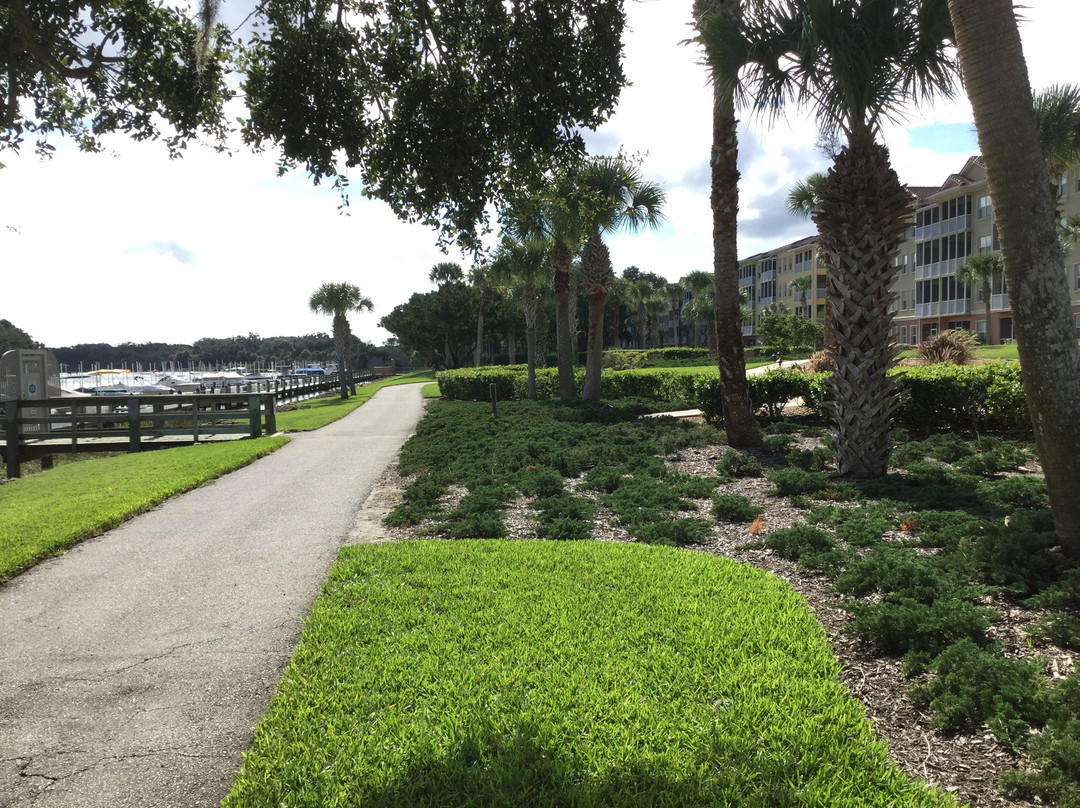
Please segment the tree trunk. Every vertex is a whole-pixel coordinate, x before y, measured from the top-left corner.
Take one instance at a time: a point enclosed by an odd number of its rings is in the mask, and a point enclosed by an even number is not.
[[[990,282],[983,282],[982,289],[984,298],[985,312],[985,325],[986,329],[985,344],[990,345],[994,344],[993,339],[991,322],[991,315],[992,307],[991,300],[992,290]]]
[[[761,442],[750,399],[741,326],[743,314],[738,285],[737,221],[739,172],[737,167],[738,139],[733,94],[714,90],[712,128],[710,200],[712,215],[714,307],[716,356],[719,370],[727,444],[734,447],[755,446]],[[695,13],[711,10],[730,16],[739,15],[740,7],[736,0],[700,0],[695,5]]]
[[[582,398],[588,401],[599,401],[600,396],[605,306],[607,293],[615,278],[608,250],[598,232],[589,237],[584,246],[581,265],[581,273],[588,306],[588,322],[585,377]]]
[[[487,297],[486,293],[482,293],[481,295],[477,321],[477,328],[476,343],[474,351],[474,367],[480,367],[482,359],[484,332],[484,322],[485,306],[487,301]]]
[[[637,307],[638,317],[638,348],[643,350],[646,346],[647,318],[646,308],[644,302],[639,302]]]
[[[526,323],[527,379],[527,396],[529,400],[535,401],[537,397],[536,382],[537,346],[538,306],[537,295],[534,282],[530,279],[525,282],[523,297],[523,306]]]
[[[835,370],[832,380],[835,403],[833,432],[836,444],[838,473],[860,479],[880,477],[887,472],[890,453],[891,416],[897,405],[895,386],[887,373],[895,363],[899,349],[892,341],[891,288],[899,269],[892,262],[910,219],[911,197],[890,165],[888,149],[876,143],[869,128],[852,133],[846,146],[841,150],[823,183],[820,209],[814,214],[828,270],[828,298],[832,304]]]
[[[1012,0],[948,0],[958,50],[987,173],[1001,245],[1025,393],[1040,461],[1044,472],[1058,540],[1067,554],[1080,561],[1080,416],[1080,359],[1063,262],[1057,241],[1055,204],[1041,147],[1028,76]]]
[[[601,290],[587,295],[589,310],[589,318],[586,368],[582,400],[595,402],[600,400],[603,350],[603,324],[606,294],[606,290]]]
[[[349,395],[345,362],[345,343],[348,326],[345,316],[335,314],[333,321],[333,334],[340,386],[340,399],[347,399]]]
[[[568,245],[557,241],[550,251],[550,261],[553,274],[553,288],[555,300],[556,322],[556,346],[558,373],[558,388],[560,399],[573,399],[577,397],[573,363],[573,350],[570,320],[570,277],[572,253]]]
[[[507,333],[507,344],[508,364],[512,365],[516,364],[516,359],[517,349],[515,328],[509,326]]]

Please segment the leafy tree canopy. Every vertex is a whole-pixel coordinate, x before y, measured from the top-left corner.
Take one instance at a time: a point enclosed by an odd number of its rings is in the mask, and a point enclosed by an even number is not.
[[[0,8],[0,148],[18,149],[29,135],[40,154],[53,150],[48,138],[55,133],[71,135],[83,150],[99,150],[99,136],[116,130],[139,140],[163,137],[173,153],[201,130],[222,135],[222,104],[227,95],[223,77],[228,37],[201,36],[200,27],[180,10],[154,0],[4,0]]]
[[[30,335],[7,320],[0,318],[0,356],[8,350],[23,349],[32,349],[42,347]]]
[[[767,352],[785,355],[797,353],[808,353],[814,345],[822,340],[823,330],[821,325],[811,320],[793,314],[783,313],[781,314],[768,314],[761,319],[757,328],[757,333]]]
[[[251,113],[243,128],[248,143],[271,142],[281,150],[281,171],[301,164],[316,178],[343,182],[342,173],[355,168],[364,184],[363,193],[386,201],[401,218],[438,227],[442,241],[479,249],[478,231],[487,220],[489,206],[517,198],[557,164],[585,153],[578,128],[598,126],[612,110],[625,80],[621,66],[622,0],[518,0],[508,3],[473,0],[422,0],[408,4],[385,0],[268,0],[264,7],[265,21],[247,45],[245,91]]]

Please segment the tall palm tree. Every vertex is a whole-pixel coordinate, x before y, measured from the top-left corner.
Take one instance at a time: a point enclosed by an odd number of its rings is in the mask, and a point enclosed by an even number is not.
[[[683,287],[692,294],[691,305],[706,288],[713,285],[713,274],[700,270],[693,270],[680,280]],[[691,341],[694,347],[698,346],[700,342],[698,327],[701,322],[700,317],[695,316],[691,320]],[[687,312],[684,307],[684,318]]]
[[[715,358],[716,346],[715,329],[716,325],[715,308],[715,294],[711,276],[711,273],[702,273],[708,277],[708,285],[700,289],[695,295],[690,304],[683,309],[684,318],[689,319],[693,326],[695,335],[701,334],[699,330],[703,325],[706,330],[706,345],[710,356]]]
[[[663,347],[663,340],[659,325],[659,321],[664,311],[668,309],[668,301],[664,289],[654,289],[652,293],[645,301],[645,306],[653,347]]]
[[[352,374],[351,361],[348,350],[351,342],[351,331],[346,314],[354,312],[373,311],[373,302],[361,294],[359,287],[347,282],[341,283],[324,283],[311,296],[309,300],[310,309],[314,312],[333,316],[333,335],[340,381],[341,399],[347,399],[349,394],[349,380]]]
[[[714,337],[719,372],[727,442],[734,447],[751,446],[760,443],[761,437],[754,418],[746,372],[738,281],[739,267],[737,244],[738,180],[738,145],[735,86],[732,82],[715,81],[713,89],[712,140],[710,155],[711,182],[710,203],[712,215],[713,275],[715,314]],[[741,0],[695,0],[693,8],[694,24],[704,46],[708,63],[715,68],[715,61],[724,58],[706,31],[715,26],[737,29],[742,23],[742,5]]]
[[[639,278],[630,282],[630,300],[636,313],[636,322],[638,334],[637,348],[643,350],[646,346],[648,321],[647,302],[655,291],[653,284],[647,278]]]
[[[1039,139],[1042,146],[1048,174],[1055,179],[1080,161],[1080,85],[1061,84],[1051,86],[1035,94],[1033,100],[1039,131]]]
[[[1043,468],[1058,541],[1073,560],[1080,560],[1080,476],[1077,472],[1080,443],[1080,355],[1058,239],[1054,200],[1046,189],[1047,168],[1012,0],[947,0],[988,179],[1002,251],[1026,399],[1041,464]]]
[[[527,378],[527,396],[531,401],[537,398],[536,386],[537,338],[539,316],[538,289],[546,282],[548,269],[547,248],[543,243],[517,241],[504,236],[491,261],[490,268],[493,278],[503,284],[520,284],[521,290],[520,296],[526,324]]]
[[[1001,275],[1004,270],[1003,260],[1000,252],[982,252],[968,256],[963,264],[956,269],[956,280],[972,288],[980,284],[985,307],[985,323],[986,327],[985,344],[993,344],[993,338],[991,322],[991,286],[994,278]]]
[[[582,251],[581,278],[589,309],[586,368],[582,398],[588,401],[599,401],[603,350],[603,325],[606,297],[615,277],[608,250],[603,241],[603,234],[620,229],[635,231],[643,227],[656,227],[661,222],[665,195],[660,186],[644,179],[635,163],[622,156],[595,158],[586,163],[578,176],[580,203],[588,235]]]
[[[716,83],[760,110],[776,113],[789,101],[811,102],[826,135],[841,135],[844,141],[823,183],[820,208],[815,215],[828,270],[828,297],[833,303],[836,369],[832,379],[835,402],[833,427],[839,473],[858,478],[878,477],[888,471],[890,418],[898,402],[888,370],[896,363],[897,349],[891,343],[891,287],[897,271],[892,260],[910,220],[910,197],[892,167],[887,148],[876,141],[884,122],[897,114],[904,103],[952,92],[957,68],[948,48],[951,29],[944,0],[838,0],[826,3],[809,0],[779,0],[746,5],[741,23],[717,14],[710,17],[702,32]]]
[[[617,348],[621,347],[622,323],[622,307],[630,300],[630,281],[621,277],[616,277],[613,281],[612,286],[609,291],[608,300],[613,303],[614,322],[613,327],[613,345]]]
[[[490,267],[481,264],[471,268],[468,274],[469,282],[479,293],[479,303],[478,310],[476,344],[474,350],[474,367],[480,367],[482,359],[484,335],[484,325],[485,309],[494,297],[497,291],[497,286],[490,272]]]

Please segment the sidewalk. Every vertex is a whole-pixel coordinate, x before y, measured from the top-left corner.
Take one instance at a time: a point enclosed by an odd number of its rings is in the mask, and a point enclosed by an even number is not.
[[[207,486],[185,494],[0,586],[0,806],[46,808],[188,808],[218,805],[231,786],[244,751],[299,637],[303,620],[373,486],[422,415],[420,384],[387,387],[352,414],[315,432],[295,435],[288,446]]]

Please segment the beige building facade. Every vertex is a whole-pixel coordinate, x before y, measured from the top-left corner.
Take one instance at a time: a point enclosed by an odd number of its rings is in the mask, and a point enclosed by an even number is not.
[[[957,280],[956,271],[970,255],[999,249],[985,167],[981,157],[972,157],[939,187],[912,187],[914,221],[895,259],[899,268],[894,288],[894,338],[897,343],[915,345],[944,330],[962,328],[977,332],[988,344],[1002,344],[1015,338],[1005,279],[995,278],[991,288],[989,320],[981,288],[969,288]],[[755,343],[755,328],[770,304],[781,303],[788,312],[824,320],[825,268],[817,249],[816,235],[741,260],[739,286],[752,312],[742,330],[748,346]],[[1080,165],[1056,179],[1061,219],[1080,213]],[[1066,251],[1065,263],[1077,335],[1080,339],[1080,243],[1072,243]],[[803,277],[811,278],[810,282],[796,280]]]

